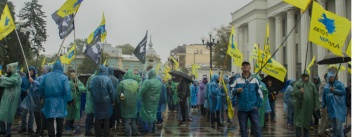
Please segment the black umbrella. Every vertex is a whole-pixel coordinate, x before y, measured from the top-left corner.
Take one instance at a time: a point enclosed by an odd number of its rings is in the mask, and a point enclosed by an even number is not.
[[[92,74],[81,74],[83,75],[79,75],[78,78],[84,85],[86,84],[88,79],[91,75]]]
[[[114,70],[114,76],[119,79],[124,76],[125,72],[123,70],[116,68]]]
[[[190,76],[185,73],[181,71],[178,71],[175,70],[171,71],[168,73],[174,77],[181,77],[185,79],[189,82],[193,82],[192,78],[190,77],[192,76]],[[175,81],[178,79],[176,78],[171,79]]]
[[[347,56],[338,56],[332,53],[328,53],[328,54],[324,56],[322,60],[318,61],[317,63],[321,65],[330,64],[345,63],[351,61],[351,58]]]
[[[266,85],[267,85],[267,81],[270,79],[272,82],[272,87],[277,91],[279,91],[284,88],[285,84],[285,83],[269,75],[267,76],[266,77],[262,79],[262,82]]]
[[[232,75],[234,76],[229,77],[229,83],[227,84],[232,85],[234,81],[234,80],[237,75]]]

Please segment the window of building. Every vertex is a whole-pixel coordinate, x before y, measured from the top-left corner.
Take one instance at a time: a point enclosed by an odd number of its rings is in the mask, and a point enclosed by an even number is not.
[[[295,29],[295,33],[298,33],[298,31],[300,27],[299,28],[300,24],[301,23],[298,23]],[[298,13],[297,11],[294,15],[295,17],[295,21],[299,20],[298,19]]]
[[[286,18],[282,18],[282,28],[283,26],[282,32],[282,36],[286,36],[287,30]]]

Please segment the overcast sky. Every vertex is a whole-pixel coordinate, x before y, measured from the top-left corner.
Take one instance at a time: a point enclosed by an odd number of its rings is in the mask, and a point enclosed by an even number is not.
[[[163,0],[84,0],[75,18],[76,28],[76,38],[87,38],[92,31],[100,24],[102,17],[102,12],[104,12],[106,18],[107,42],[114,46],[128,43],[135,47],[143,38],[147,29],[148,35],[152,35],[153,47],[160,56],[163,62],[166,61],[170,51],[179,45],[186,44],[202,43],[201,36],[207,36],[209,31],[216,27],[223,25],[228,25],[231,21],[231,13],[242,7],[252,0]],[[62,41],[59,37],[57,26],[51,17],[51,14],[58,9],[66,0],[39,0],[39,3],[43,6],[42,10],[46,13],[47,31],[48,38],[44,45],[47,51],[43,54],[53,54],[57,52]],[[9,0],[15,4],[16,15],[20,10],[28,0]],[[72,32],[65,41],[65,46],[75,39]]]

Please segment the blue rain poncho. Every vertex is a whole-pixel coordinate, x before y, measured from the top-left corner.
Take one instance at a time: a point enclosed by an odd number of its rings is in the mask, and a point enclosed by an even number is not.
[[[220,110],[223,111],[227,110],[227,102],[225,94],[226,92],[224,89],[224,87],[221,87],[220,93],[217,97],[217,101],[218,103],[216,109],[216,110]],[[229,80],[226,75],[225,77],[224,75],[223,80],[224,78],[224,82],[226,85],[227,91],[227,96],[230,91],[230,87],[228,83],[229,83]]]
[[[118,84],[117,93],[117,99],[121,107],[121,114],[122,118],[126,119],[131,118],[137,118],[137,109],[138,93],[138,89],[139,87],[138,82],[133,79],[134,78],[132,70],[128,70],[125,74],[124,76],[124,80],[122,81]],[[124,100],[120,99],[122,93],[123,94],[125,98]]]
[[[221,89],[218,84],[217,81],[219,79],[219,75],[218,74],[214,74],[212,77],[211,84],[210,82],[208,94],[209,102],[209,108],[211,113],[215,113],[215,112],[217,108],[217,104],[221,101],[216,98],[219,96],[226,95],[221,93]]]
[[[204,108],[209,110],[210,109],[209,105],[210,107],[209,101],[210,103],[209,99],[208,95],[209,97],[210,86],[210,82],[208,82],[205,87],[204,92],[204,96],[203,94],[204,98]]]
[[[192,84],[191,83],[190,90],[190,105],[196,106],[197,104],[197,97],[199,90],[199,86],[197,85],[197,81],[193,81],[195,82]]]
[[[71,101],[72,99],[68,77],[64,75],[63,71],[63,67],[60,62],[61,61],[56,61],[54,65],[53,66],[53,71],[45,75],[42,80],[39,88],[40,96],[45,98],[44,103],[44,107],[42,111],[47,119],[50,118],[63,118],[67,116],[67,105],[68,101]]]
[[[162,82],[160,77],[158,75],[157,78],[160,82],[161,80],[162,85],[161,90],[159,97],[159,99],[158,108],[162,108],[157,110],[159,111],[157,112],[165,112],[166,108],[167,100],[167,96],[166,87],[164,83]]]
[[[324,88],[323,93],[323,97],[322,108],[328,107],[327,108],[328,114],[330,119],[334,119],[333,118],[340,120],[342,122],[346,121],[345,120],[346,114],[346,91],[344,85],[340,81],[336,80],[332,83],[329,82],[329,78],[331,77],[335,77],[335,76],[332,72],[328,72],[327,77],[327,83]],[[334,92],[332,92],[331,93],[330,88],[333,84],[334,90]]]
[[[29,93],[24,99],[21,103],[20,106],[25,109],[34,111],[39,112],[41,109],[41,103],[39,89],[40,83],[42,82],[44,75],[45,75],[52,70],[51,69],[48,65],[44,65],[43,68],[43,74],[39,77],[33,82]]]
[[[98,69],[96,70],[95,70],[94,74],[89,77],[86,84],[86,100],[85,109],[85,113],[88,114],[94,113],[93,106],[93,102],[91,94],[91,89],[90,89],[92,81],[93,78],[97,76],[99,69]]]
[[[156,115],[158,107],[160,92],[162,87],[162,83],[156,78],[156,73],[155,69],[151,69],[148,73],[148,79],[144,81],[141,88],[139,92],[139,98],[141,98],[142,104],[139,115],[142,121],[150,123],[155,121],[156,119]]]
[[[16,63],[12,63],[7,65],[7,67],[11,67],[12,75],[8,77],[0,77],[0,87],[4,87],[4,91],[1,99],[0,106],[0,121],[9,123],[13,123],[14,118],[19,102],[21,90],[21,85],[22,81],[21,76],[17,73],[16,72],[18,65],[17,61]]]
[[[113,112],[113,104],[115,99],[114,96],[114,90],[111,79],[107,76],[107,68],[103,65],[101,65],[100,68],[99,75],[98,75],[92,79],[91,88],[91,92],[93,100],[94,110],[94,115],[96,119],[109,119],[111,116]]]
[[[114,75],[114,67],[110,66],[108,69],[108,77],[111,79],[114,90],[116,91],[117,87],[118,87],[119,81]]]
[[[287,108],[290,107],[294,108],[293,107],[292,93],[294,84],[291,83],[294,83],[295,80],[292,78],[286,81],[288,82],[285,83],[290,83],[286,85],[289,85],[286,89],[284,93],[284,102],[287,106]]]
[[[24,76],[22,76],[21,91],[21,101],[23,101],[23,100],[27,95],[27,91],[28,89],[30,93],[31,92],[33,91],[32,85],[33,84],[29,82],[29,76],[28,71],[26,71],[26,75]],[[30,77],[34,80],[36,80],[36,71],[35,67],[31,66],[30,65],[29,70],[31,70],[35,73]]]

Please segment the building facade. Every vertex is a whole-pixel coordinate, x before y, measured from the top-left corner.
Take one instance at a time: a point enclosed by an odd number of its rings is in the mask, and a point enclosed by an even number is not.
[[[310,23],[311,7],[310,7],[302,14],[300,10],[280,0],[254,0],[231,14],[232,18],[231,25],[235,27],[235,31],[237,36],[238,47],[244,55],[245,60],[249,60],[254,43],[259,44],[262,50],[265,37],[266,24],[269,23],[270,31],[270,49],[273,54],[278,48],[278,51],[273,58],[282,64],[287,70],[287,79],[292,78],[300,78],[302,72],[303,72],[305,65],[308,65],[312,57],[316,55],[316,61],[321,60],[329,51],[322,47],[314,44],[308,41],[308,36]],[[351,0],[317,0],[323,7],[324,9],[345,17],[351,20]],[[318,75],[323,79],[323,75],[326,71],[326,65],[318,65],[315,63],[311,70],[311,76]],[[339,73],[339,79],[344,83],[348,77],[346,71],[344,71]],[[241,73],[241,69],[236,66],[232,66],[232,72]],[[307,60],[306,58],[307,44],[308,46],[308,51]],[[346,47],[345,45],[343,50],[344,52]],[[283,47],[279,47],[282,43]],[[285,38],[289,35],[287,39]]]

